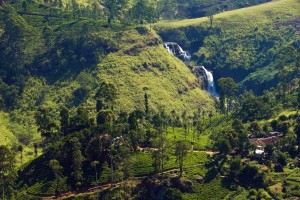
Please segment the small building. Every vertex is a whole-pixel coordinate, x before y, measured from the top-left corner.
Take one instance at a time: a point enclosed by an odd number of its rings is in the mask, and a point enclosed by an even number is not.
[[[280,140],[280,137],[278,136],[271,136],[273,137],[263,138],[252,138],[250,139],[250,143],[256,146],[256,147],[263,148],[268,145],[275,144]]]

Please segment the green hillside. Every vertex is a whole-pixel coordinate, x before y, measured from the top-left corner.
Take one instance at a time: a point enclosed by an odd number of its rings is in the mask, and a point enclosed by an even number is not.
[[[206,199],[282,199],[299,198],[300,118],[300,79],[300,43],[299,36],[300,0],[277,0],[265,4],[269,0],[197,0],[186,1],[176,0],[71,0],[10,0],[6,1],[0,0],[0,183],[0,199],[128,199],[136,200],[169,199],[177,200]],[[162,19],[190,18],[194,16],[209,16],[203,18],[156,22]],[[211,91],[218,90],[219,97],[214,97],[204,90],[205,86]],[[184,62],[176,57],[185,57],[188,53],[192,54],[192,59]],[[261,5],[226,12],[222,11],[261,4]],[[207,71],[212,71],[217,88],[213,87],[212,76]],[[171,47],[175,56],[165,49]]]
[[[241,89],[251,89],[260,94],[265,89],[276,86],[280,78],[279,71],[285,66],[293,71],[296,65],[295,59],[299,54],[299,27],[297,27],[297,21],[300,14],[299,10],[300,2],[296,0],[280,0],[256,6],[217,14],[212,17],[212,27],[210,27],[210,21],[208,17],[178,21],[163,21],[155,24],[155,28],[164,40],[168,40],[175,41],[191,51],[198,65],[202,64],[213,70],[216,78],[231,76],[236,82],[240,82]],[[298,77],[291,71],[288,81]]]
[[[249,29],[253,26],[257,25],[268,24],[271,22],[287,20],[299,15],[299,6],[300,2],[297,0],[281,0],[277,1],[274,1],[259,5],[251,7],[243,8],[231,11],[228,11],[214,15],[214,22],[216,26],[227,26],[233,28],[238,24],[239,25],[238,29],[243,31]],[[208,26],[209,24],[209,20],[206,16],[202,18],[188,19],[177,21],[160,21],[154,25],[158,28],[177,28],[191,26],[198,26],[204,23]]]
[[[12,142],[16,140],[16,138],[14,134],[9,130],[7,126],[8,124],[7,114],[6,114],[2,112],[0,112],[0,145],[4,145],[11,144]]]
[[[176,58],[163,48],[161,40],[155,32],[141,26],[132,26],[126,27],[119,23],[108,24],[104,21],[97,21],[89,19],[64,19],[60,21],[55,18],[49,18],[46,23],[43,16],[32,17],[31,15],[21,15],[17,12],[21,3],[16,1],[12,7],[6,6],[0,8],[1,28],[0,47],[1,51],[0,56],[1,73],[0,80],[0,108],[9,111],[11,120],[24,129],[10,132],[3,127],[3,134],[17,135],[21,132],[28,134],[32,140],[40,140],[40,135],[37,131],[36,122],[36,114],[39,109],[48,109],[51,121],[59,126],[59,117],[58,113],[62,106],[67,106],[73,114],[78,107],[83,106],[90,112],[90,117],[94,117],[96,112],[96,105],[95,94],[103,80],[112,83],[117,89],[117,96],[113,112],[118,113],[122,111],[131,112],[136,109],[145,110],[144,93],[148,94],[149,109],[152,114],[163,109],[168,113],[174,109],[178,113],[186,112],[191,113],[199,108],[206,110],[215,110],[213,98],[205,91],[200,89],[202,83],[198,81],[182,61]],[[45,7],[41,7],[35,2],[30,2],[27,12],[33,11],[41,13],[49,11]],[[20,31],[16,34],[15,29]]]
[[[213,109],[212,105],[213,101],[205,91],[199,89],[200,84],[183,62],[171,55],[167,50],[163,48],[161,44],[154,44],[160,40],[154,33],[148,33],[145,35],[141,35],[136,31],[132,30],[122,33],[119,41],[122,46],[118,52],[108,55],[103,61],[98,64],[98,68],[95,73],[98,79],[112,82],[117,86],[119,96],[117,100],[117,106],[128,111],[137,107],[143,110],[144,102],[144,93],[146,92],[149,96],[149,106],[155,112],[162,108],[168,111],[175,109],[179,111],[187,110],[188,111],[194,110],[198,107],[208,110]]]

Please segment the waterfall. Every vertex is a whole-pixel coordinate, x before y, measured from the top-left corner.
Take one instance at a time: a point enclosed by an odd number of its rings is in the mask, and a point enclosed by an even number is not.
[[[165,42],[163,45],[170,53],[179,58],[185,61],[189,61],[191,59],[191,55],[187,52],[182,49],[177,43],[173,42]]]
[[[214,96],[217,97],[218,97],[218,93],[216,91],[215,85],[212,73],[209,71],[203,66],[200,67],[204,70],[204,72],[206,77],[207,83],[207,89],[208,93],[209,93]]]
[[[177,43],[173,42],[165,42],[163,45],[170,53],[176,57],[177,57],[184,61],[190,61],[191,59],[191,55],[187,52],[182,49]],[[199,67],[200,66],[197,66],[193,68],[196,69],[202,69],[200,72],[202,75],[204,70],[204,72],[206,81],[207,81],[207,85],[206,83],[207,89],[206,87],[207,92],[214,96],[214,97],[218,97],[219,96],[217,92],[216,91],[215,85],[213,77],[213,74],[209,71],[203,66]],[[198,72],[199,74],[199,71]]]

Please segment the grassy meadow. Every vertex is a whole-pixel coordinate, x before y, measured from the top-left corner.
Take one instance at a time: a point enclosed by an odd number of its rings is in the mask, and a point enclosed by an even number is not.
[[[213,26],[224,26],[230,28],[238,26],[238,29],[243,29],[248,27],[251,25],[264,24],[268,24],[271,22],[283,21],[294,17],[299,15],[299,11],[300,3],[298,0],[281,0],[277,1],[274,1],[256,6],[244,8],[236,10],[228,11],[214,15]],[[192,19],[188,19],[177,21],[161,21],[153,25],[157,28],[177,28],[191,26],[195,26],[204,25],[209,26],[209,21],[208,17],[204,17],[200,18]]]

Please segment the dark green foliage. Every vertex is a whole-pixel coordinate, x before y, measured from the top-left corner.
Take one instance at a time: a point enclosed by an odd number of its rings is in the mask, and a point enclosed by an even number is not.
[[[73,182],[75,187],[77,188],[81,186],[82,185],[83,177],[82,163],[84,158],[83,157],[81,153],[81,145],[79,142],[78,138],[75,137],[70,140],[72,151],[72,170],[73,168],[72,177],[74,182]]]
[[[211,1],[201,0],[183,1],[177,0],[164,0],[159,3],[159,14],[162,18],[167,19],[172,19],[177,18],[181,19],[186,18],[195,18],[200,17],[207,16],[209,10],[211,11],[210,14],[212,15],[222,11],[235,9],[245,7],[262,3],[268,2],[270,0],[255,0],[250,2],[245,0],[235,0],[227,1],[215,0]]]
[[[60,121],[61,131],[66,135],[68,131],[70,124],[70,119],[69,112],[68,108],[64,107],[63,107],[60,112]]]
[[[53,121],[52,121],[50,116],[49,113],[49,109],[47,108],[41,108],[36,114],[36,121],[38,126],[39,126],[38,130],[40,131],[42,136],[48,138],[52,137],[58,132],[58,128],[57,124]]]
[[[1,196],[4,198],[9,199],[13,198],[13,187],[15,176],[14,170],[15,164],[15,157],[11,151],[5,146],[1,145],[0,148],[0,186],[2,189]]]
[[[136,4],[128,11],[130,13],[130,17],[137,23],[143,24],[145,20],[150,23],[154,21],[155,18],[157,18],[157,14],[156,11],[153,6],[150,5],[150,1],[149,3],[148,0],[138,0]]]
[[[145,114],[148,115],[149,114],[149,110],[148,97],[147,93],[146,92],[144,96],[145,106]]]
[[[144,112],[140,110],[137,110],[133,111],[133,112],[129,114],[128,120],[128,124],[129,124],[131,129],[134,130],[136,130],[137,129],[140,122],[142,122],[142,121],[144,118]]]
[[[36,157],[38,154],[38,145],[39,144],[35,143],[33,145],[34,147],[34,151]]]
[[[112,111],[110,110],[102,110],[98,113],[97,118],[97,124],[102,126],[102,127],[107,130],[106,131],[110,132],[113,124],[114,119],[114,115]]]
[[[77,115],[73,116],[75,117],[70,118],[70,132],[74,132],[82,130],[82,129],[90,127],[90,120],[87,112],[84,108],[80,107],[77,110]]]
[[[241,97],[242,105],[237,114],[242,118],[243,122],[270,118],[272,116],[274,111],[273,112],[275,102],[271,99],[270,100],[267,96],[263,96],[257,97],[255,96],[252,91],[248,92],[245,92]]]
[[[223,138],[224,139],[220,139],[217,143],[217,148],[220,154],[225,155],[229,154],[231,150],[231,146],[228,140]]]
[[[264,179],[263,174],[259,173],[258,168],[254,166],[246,165],[241,171],[240,175],[239,176],[239,180],[241,184],[241,185],[246,186],[250,186],[258,188],[264,186]]]
[[[232,127],[237,133],[241,133],[244,132],[244,128],[241,120],[237,119],[234,119],[234,120],[231,126],[232,126]]]
[[[278,121],[276,120],[272,120],[271,122],[271,126],[273,130],[277,130],[278,125]]]
[[[179,44],[182,48],[186,49],[190,47],[190,43],[185,32],[178,29],[169,29],[165,30],[162,30],[160,33],[160,35],[164,41],[169,42],[175,42]]]
[[[230,165],[228,174],[229,178],[231,178],[233,180],[236,178],[238,178],[238,176],[241,172],[242,168],[241,158],[239,156],[235,158],[234,158],[230,161]]]
[[[108,9],[109,13],[109,18],[108,16],[109,22],[108,20],[109,24],[113,19],[122,19],[124,17],[125,11],[125,10],[128,6],[126,0],[106,0],[104,1],[103,2],[105,7]]]
[[[185,141],[181,141],[179,140],[175,142],[175,151],[176,159],[179,165],[180,172],[179,177],[181,177],[182,176],[184,160],[187,154],[187,152],[189,148],[188,143]]]
[[[117,91],[115,87],[112,83],[102,82],[97,92],[96,93],[95,97],[96,99],[102,101],[98,103],[97,110],[101,108],[101,107],[105,108],[109,108],[111,105],[112,107],[117,95]]]
[[[54,160],[50,160],[49,163],[50,168],[51,168],[55,178],[56,185],[55,190],[55,194],[57,195],[60,191],[60,187],[62,180],[61,180],[62,178],[63,168],[57,160],[53,159]]]
[[[20,158],[22,164],[23,158],[23,146],[20,144],[17,148],[17,149],[20,153]]]
[[[164,199],[167,200],[182,200],[182,195],[181,191],[175,188],[168,188],[165,192]]]
[[[284,153],[280,152],[279,151],[276,155],[276,159],[278,164],[283,167],[287,165],[287,157]]]
[[[224,94],[225,95],[229,98],[234,96],[237,91],[237,85],[232,78],[228,77],[229,78],[222,78],[218,79],[218,84],[220,88],[220,93]]]

